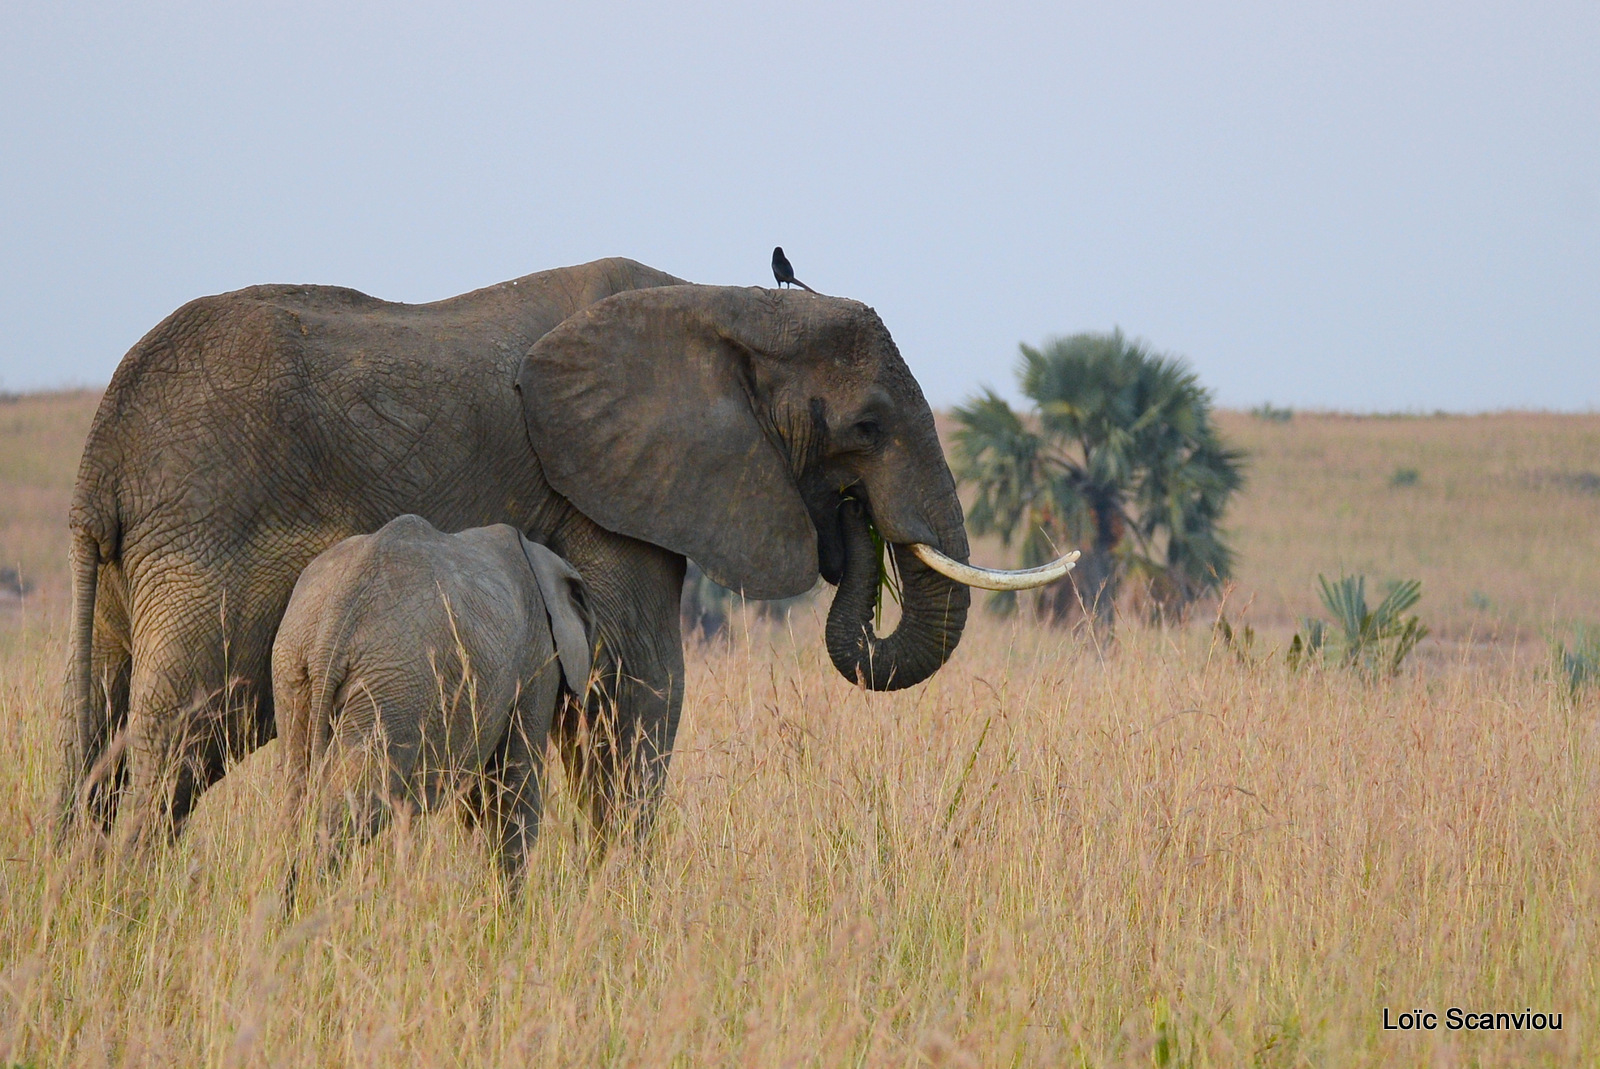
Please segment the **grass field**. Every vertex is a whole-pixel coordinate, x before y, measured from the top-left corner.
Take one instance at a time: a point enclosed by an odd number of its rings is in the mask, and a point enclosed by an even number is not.
[[[188,836],[153,863],[54,856],[45,833],[62,659],[63,515],[92,395],[65,395],[0,404],[0,552],[37,586],[22,606],[0,607],[0,879],[0,1065],[197,1065],[1568,1065],[1600,1062],[1600,701],[1592,691],[1571,703],[1550,675],[1547,637],[1576,622],[1600,622],[1600,499],[1584,476],[1600,471],[1600,417],[1527,415],[1387,419],[1300,415],[1286,425],[1228,415],[1226,429],[1252,452],[1252,483],[1231,518],[1242,563],[1227,611],[1258,623],[1263,637],[1243,657],[1214,644],[1206,622],[1162,632],[1123,621],[1115,646],[978,613],[952,664],[908,693],[868,696],[847,687],[826,662],[814,609],[781,631],[745,621],[728,644],[691,652],[684,724],[659,834],[589,873],[579,860],[577,820],[559,789],[523,895],[500,895],[481,843],[445,818],[379,840],[303,918],[279,916],[285,853],[268,817],[276,800],[275,744],[248,759],[205,799]],[[1420,612],[1439,636],[1398,679],[1369,681],[1329,666],[1289,672],[1280,636],[1314,608],[1313,577],[1342,569],[1425,581]],[[1561,1031],[1450,1031],[1449,1010],[1562,1013]],[[1383,1019],[1418,1008],[1441,1015],[1435,1031],[1385,1031]]]
[[[1235,602],[1242,598],[1267,619],[1284,621],[1315,610],[1315,574],[1364,573],[1376,581],[1420,577],[1425,595],[1419,610],[1443,639],[1534,637],[1577,621],[1600,622],[1600,416],[1529,414],[1368,418],[1303,414],[1284,424],[1227,412],[1221,422],[1227,434],[1251,452],[1251,481],[1230,518],[1242,560]]]

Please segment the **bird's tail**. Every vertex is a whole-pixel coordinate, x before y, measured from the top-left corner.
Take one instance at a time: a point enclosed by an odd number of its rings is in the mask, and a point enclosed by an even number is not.
[[[818,292],[797,279],[791,278],[789,281],[794,285],[798,286],[810,293],[815,294]]]

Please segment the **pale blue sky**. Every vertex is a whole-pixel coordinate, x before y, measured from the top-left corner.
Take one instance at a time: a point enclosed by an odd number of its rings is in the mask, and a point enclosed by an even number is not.
[[[335,282],[397,300],[429,300],[547,267],[624,254],[703,283],[770,284],[769,249],[779,243],[814,288],[865,300],[879,309],[935,405],[957,402],[985,382],[1010,390],[1017,341],[1115,325],[1189,359],[1223,402],[1368,409],[1600,408],[1600,3],[1356,3],[872,5],[791,0],[783,5],[652,5],[10,4],[0,22],[0,389],[106,382],[123,351],[189,297],[261,282]]]

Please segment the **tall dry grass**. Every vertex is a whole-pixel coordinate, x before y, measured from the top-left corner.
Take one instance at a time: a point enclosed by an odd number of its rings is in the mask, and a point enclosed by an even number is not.
[[[54,851],[47,836],[62,658],[61,585],[50,587],[76,445],[92,405],[46,397],[16,403],[51,408],[52,457],[0,456],[0,497],[34,471],[43,497],[0,516],[0,550],[40,560],[39,595],[0,613],[0,961],[0,1065],[1124,1065],[1594,1064],[1600,1057],[1596,948],[1600,911],[1600,702],[1569,703],[1548,676],[1538,622],[1555,611],[1600,617],[1584,589],[1597,565],[1570,538],[1541,543],[1567,570],[1516,569],[1515,540],[1536,537],[1523,490],[1395,510],[1381,497],[1407,427],[1438,434],[1441,455],[1497,434],[1531,434],[1505,471],[1598,469],[1583,429],[1535,449],[1545,417],[1495,417],[1504,423],[1308,420],[1240,429],[1257,454],[1253,485],[1234,517],[1255,614],[1311,612],[1310,576],[1347,560],[1379,578],[1415,573],[1439,538],[1457,539],[1439,559],[1506,563],[1485,571],[1501,642],[1469,657],[1445,646],[1400,679],[1372,682],[1329,668],[1292,673],[1265,648],[1243,659],[1214,645],[1204,627],[1159,633],[1124,624],[1114,648],[978,613],[951,666],[908,694],[866,695],[847,687],[826,662],[813,614],[776,634],[745,621],[730,645],[691,652],[683,728],[656,837],[586,869],[578,820],[558,780],[525,892],[503,895],[485,846],[445,817],[385,833],[298,917],[281,915],[287,836],[277,828],[276,743],[248,759],[203,800],[188,835],[145,862]],[[1385,1032],[1382,1012],[1448,1009],[1561,1012],[1560,1032]],[[1439,535],[1435,519],[1468,516],[1487,501],[1510,511]],[[1419,609],[1437,622],[1453,570],[1445,568]],[[0,415],[0,446],[32,450],[37,439]],[[1576,495],[1551,508],[1571,534],[1589,501]],[[1418,490],[1432,482],[1423,435]]]
[[[1474,416],[1355,417],[1302,412],[1286,423],[1267,422],[1239,413],[1222,413],[1221,426],[1230,439],[1250,451],[1249,482],[1225,518],[1240,554],[1236,602],[1253,602],[1255,613],[1265,621],[1288,622],[1315,609],[1315,575],[1363,572],[1376,581],[1420,578],[1425,596],[1418,610],[1440,636],[1451,639],[1532,639],[1575,622],[1600,620],[1600,415],[1513,412]],[[1417,481],[1393,486],[1397,472],[1414,471]]]
[[[1129,631],[1106,653],[1058,634],[979,622],[952,666],[912,693],[873,697],[848,688],[824,661],[814,622],[769,642],[761,630],[693,660],[685,721],[657,836],[589,873],[582,864],[577,820],[559,787],[524,893],[504,897],[485,848],[446,817],[384,835],[298,920],[279,910],[286,839],[274,826],[276,742],[243,764],[206,798],[188,836],[149,865],[52,854],[44,826],[60,649],[54,636],[6,657],[0,719],[0,855],[1,1059],[25,1064],[902,1065],[1575,1064],[1595,1061],[1600,893],[1600,738],[1595,705],[1566,704],[1534,659],[1465,664],[1374,685],[1333,669],[1290,674],[1278,659],[1246,664],[1195,636]],[[1564,1029],[1546,1033],[1384,1032],[1381,1011],[1449,1008],[1562,1012]]]
[[[68,595],[65,522],[82,447],[101,392],[84,390],[49,394],[0,397],[0,568],[16,569],[42,609],[52,609]]]

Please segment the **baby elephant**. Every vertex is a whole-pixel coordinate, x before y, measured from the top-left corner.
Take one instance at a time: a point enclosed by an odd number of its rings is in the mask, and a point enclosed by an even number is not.
[[[565,678],[567,689],[582,695],[589,674],[592,626],[581,577],[565,560],[505,524],[444,535],[420,517],[405,514],[373,534],[349,537],[317,557],[300,576],[280,626],[272,653],[273,692],[289,787],[289,812],[299,819],[309,795],[318,808],[317,831],[322,868],[336,865],[350,840],[366,842],[381,829],[395,806],[428,808],[466,788],[498,849],[499,863],[509,876],[519,875],[538,829],[543,752]]]

